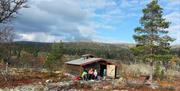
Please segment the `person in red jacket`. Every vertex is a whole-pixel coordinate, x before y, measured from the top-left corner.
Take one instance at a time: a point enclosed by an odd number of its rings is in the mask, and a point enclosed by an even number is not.
[[[79,79],[78,75],[74,75],[73,79],[74,81],[78,81]]]

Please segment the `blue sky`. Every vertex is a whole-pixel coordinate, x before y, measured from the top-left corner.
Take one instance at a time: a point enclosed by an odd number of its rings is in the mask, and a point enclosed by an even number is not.
[[[31,8],[22,9],[16,19],[13,23],[14,28],[15,27],[17,35],[20,36],[15,40],[22,41],[27,41],[48,42],[52,42],[61,40],[66,41],[74,41],[72,42],[87,41],[101,42],[110,43],[134,43],[132,36],[134,33],[134,28],[139,26],[139,20],[142,15],[142,9],[145,8],[146,4],[152,0],[29,0],[28,4]],[[169,35],[177,40],[172,44],[180,44],[180,0],[159,0],[159,4],[164,8],[164,16],[167,20],[171,22],[170,27],[166,30],[169,30]]]

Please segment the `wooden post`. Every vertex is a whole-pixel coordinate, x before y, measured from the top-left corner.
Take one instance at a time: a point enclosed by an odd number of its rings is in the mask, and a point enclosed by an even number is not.
[[[6,62],[6,65],[5,70],[7,74],[8,71],[8,62]]]
[[[82,73],[82,69],[83,69],[82,65],[80,65],[80,75]]]

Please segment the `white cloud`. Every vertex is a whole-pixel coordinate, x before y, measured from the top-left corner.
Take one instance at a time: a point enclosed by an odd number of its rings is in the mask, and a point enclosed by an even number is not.
[[[31,0],[29,3],[30,8],[21,10],[21,14],[18,18],[14,25],[15,25],[16,29],[19,33],[23,34],[20,40],[27,40],[40,41],[42,40],[38,39],[39,33],[44,33],[54,38],[57,38],[57,36],[61,36],[61,39],[62,37],[64,41],[90,41],[97,36],[96,33],[96,29],[100,28],[106,30],[104,31],[113,29],[113,22],[118,19],[121,20],[121,12],[114,1],[104,0],[58,0],[60,1],[54,0]],[[32,33],[31,36],[25,36],[29,34]],[[100,12],[103,11],[105,12]],[[100,21],[97,20],[99,19]]]
[[[108,30],[118,31],[121,30],[126,30],[124,29],[118,29],[118,25],[121,26],[121,24],[126,22],[126,20],[131,18],[131,19],[138,16],[139,17],[142,13],[142,8],[144,8],[146,4],[147,3],[152,0],[30,0],[29,4],[30,8],[21,10],[20,15],[14,25],[19,35],[21,35],[21,37],[17,40],[40,41],[46,41],[52,42],[56,40],[71,41],[88,41],[111,42],[126,42],[117,39],[111,38],[112,36],[103,37],[98,35],[98,30],[104,30],[105,33]],[[178,39],[179,39],[178,35],[174,35],[180,33],[176,30],[179,30],[179,23],[180,25],[178,18],[180,19],[180,14],[179,14],[177,5],[179,5],[179,0],[175,0],[165,1],[164,0],[160,2],[168,13],[166,17],[168,20],[173,22],[169,29],[172,36],[177,38]],[[40,39],[39,35],[40,36],[44,39]],[[45,37],[46,34],[49,37]],[[178,42],[180,40],[176,40],[177,43]],[[134,22],[139,22],[137,21],[131,21]],[[167,5],[169,7],[164,7]],[[174,8],[169,8],[170,6]]]
[[[180,11],[178,12],[171,12],[170,14],[166,15],[166,18],[170,21],[171,21],[172,24],[179,24],[180,22]]]
[[[171,22],[170,27],[166,30],[168,30],[170,35],[174,38],[177,39],[172,43],[175,44],[180,44],[180,12],[173,12],[171,13],[167,15],[166,14],[166,19]]]
[[[170,37],[171,36],[176,39],[175,40],[172,44],[180,44],[180,29],[179,31],[180,28],[178,25],[179,29],[178,27],[178,31],[170,31],[169,35],[170,33]],[[171,28],[170,27],[170,29],[171,29]]]
[[[98,42],[109,43],[115,44],[120,43],[132,43],[132,42],[124,41],[110,37],[96,36],[97,37],[93,39],[94,42]],[[133,42],[133,43],[134,43],[135,42]]]
[[[24,34],[28,34],[33,32],[34,35],[31,35],[31,39],[33,37],[32,41],[40,41],[42,40],[38,39],[39,32],[41,33],[45,33],[54,37],[58,39],[57,37],[60,36],[65,40],[63,41],[77,41],[80,39],[84,40],[86,39],[90,40],[86,37],[82,36],[80,32],[82,32],[77,28],[80,26],[88,27],[88,21],[87,16],[85,11],[84,13],[80,6],[78,6],[78,2],[76,2],[72,0],[69,1],[65,0],[58,1],[54,0],[38,1],[40,0],[35,1],[35,0],[31,2],[30,3],[30,8],[21,10],[21,15],[17,17],[17,22],[15,22],[14,26],[15,26],[17,31],[20,33]],[[24,39],[20,39],[18,40],[23,40],[25,39],[30,40],[28,36],[23,36]],[[67,35],[67,38],[63,38],[66,37]]]
[[[53,36],[45,33],[30,33],[26,34],[28,33],[22,34],[24,33],[21,33],[17,34],[17,35],[22,38],[20,39],[23,41],[32,41],[45,42],[52,42],[56,40],[57,39]]]
[[[97,34],[95,33],[97,32],[93,31],[95,30],[89,27],[83,26],[79,26],[80,33],[85,37],[92,37]]]

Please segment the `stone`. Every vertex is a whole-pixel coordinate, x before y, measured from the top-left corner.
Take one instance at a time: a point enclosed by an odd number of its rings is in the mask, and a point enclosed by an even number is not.
[[[122,78],[123,77],[119,78],[117,82],[120,83],[124,83],[124,79]]]
[[[113,88],[110,86],[104,86],[103,89],[108,90]]]
[[[155,89],[159,88],[159,85],[155,83],[151,83],[150,87],[153,89]]]

